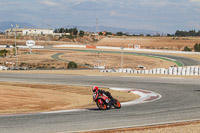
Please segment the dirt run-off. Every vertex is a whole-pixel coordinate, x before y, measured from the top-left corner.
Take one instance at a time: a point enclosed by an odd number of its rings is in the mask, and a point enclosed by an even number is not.
[[[63,85],[57,85],[35,84],[16,83],[0,82],[0,83],[0,114],[32,113],[36,112],[51,111],[62,110],[71,109],[92,108],[97,107],[95,103],[92,99],[92,87],[69,86]],[[131,101],[136,99],[140,97],[131,93],[126,92],[122,92],[111,90],[104,88],[102,89],[105,90],[109,90],[114,98],[116,98],[121,102]]]

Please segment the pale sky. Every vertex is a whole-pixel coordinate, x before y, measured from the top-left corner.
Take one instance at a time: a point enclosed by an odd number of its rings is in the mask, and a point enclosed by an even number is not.
[[[168,33],[173,33],[177,30],[200,30],[200,0],[0,0],[0,22],[5,21],[27,22],[42,28],[42,24],[45,25],[49,24],[52,28],[59,27],[57,28],[63,27],[68,25],[91,26],[96,26],[96,16],[99,21],[99,25],[133,29],[140,29],[151,30]]]

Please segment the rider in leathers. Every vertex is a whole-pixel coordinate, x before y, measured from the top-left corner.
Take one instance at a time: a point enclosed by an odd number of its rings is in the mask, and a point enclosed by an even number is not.
[[[104,94],[109,98],[110,98],[110,100],[108,104],[109,108],[110,107],[113,101],[113,97],[111,96],[110,92],[99,89],[96,85],[94,88],[93,86],[93,93],[97,93]]]

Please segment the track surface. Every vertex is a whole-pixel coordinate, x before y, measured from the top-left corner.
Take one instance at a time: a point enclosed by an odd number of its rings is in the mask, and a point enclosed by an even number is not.
[[[107,128],[129,127],[146,125],[150,125],[173,122],[180,121],[196,120],[200,120],[200,84],[199,79],[191,79],[169,78],[153,78],[135,77],[131,77],[87,76],[61,75],[41,74],[22,74],[0,73],[0,81],[13,82],[38,83],[53,84],[75,85],[86,86],[92,86],[96,85],[104,87],[116,87],[127,88],[134,89],[132,88],[148,90],[156,92],[162,95],[162,98],[154,102],[122,107],[120,110],[112,109],[107,111],[91,110],[82,111],[42,114],[17,115],[9,116],[0,116],[0,133],[48,133],[77,131],[88,130],[93,130],[97,129],[101,130]],[[200,62],[196,60],[180,57],[175,57],[176,60],[181,61],[185,65],[195,65],[200,64]],[[92,101],[92,95],[91,98]]]
[[[168,55],[164,55],[151,53],[146,53],[130,52],[123,52],[125,54],[131,54],[143,56],[156,56],[169,58],[174,59],[181,63],[183,64],[181,65],[188,66],[200,65],[200,60],[194,59],[189,58],[181,56]],[[76,51],[87,52],[106,53],[116,53],[120,54],[121,52],[119,51],[112,51],[96,50],[88,50],[72,49],[57,49],[55,50],[60,50],[64,51],[62,50],[71,51]]]
[[[22,116],[0,116],[0,133],[8,133],[12,132],[19,133],[33,133],[38,132],[47,133],[64,132],[86,130],[99,129],[121,127],[134,126],[145,125],[149,125],[161,123],[166,123],[174,121],[190,120],[195,119],[200,119],[200,84],[199,79],[158,78],[130,77],[117,77],[89,76],[58,75],[40,74],[9,74],[1,73],[0,77],[0,81],[20,82],[35,83],[58,84],[84,85],[89,86],[97,85],[102,86],[113,87],[132,88],[145,89],[153,91],[158,93],[162,95],[161,99],[153,102],[123,107],[119,110],[112,109],[107,111],[91,110],[84,111],[78,112],[73,112],[46,114],[20,115]]]

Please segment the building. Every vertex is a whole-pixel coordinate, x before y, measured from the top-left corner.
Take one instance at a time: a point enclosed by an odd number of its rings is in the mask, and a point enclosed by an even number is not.
[[[53,30],[51,29],[27,29],[15,28],[11,28],[13,29],[8,29],[4,32],[8,35],[14,35],[16,33],[18,35],[25,35],[23,36],[28,35],[53,35]]]
[[[70,36],[70,33],[53,33],[53,36]]]

